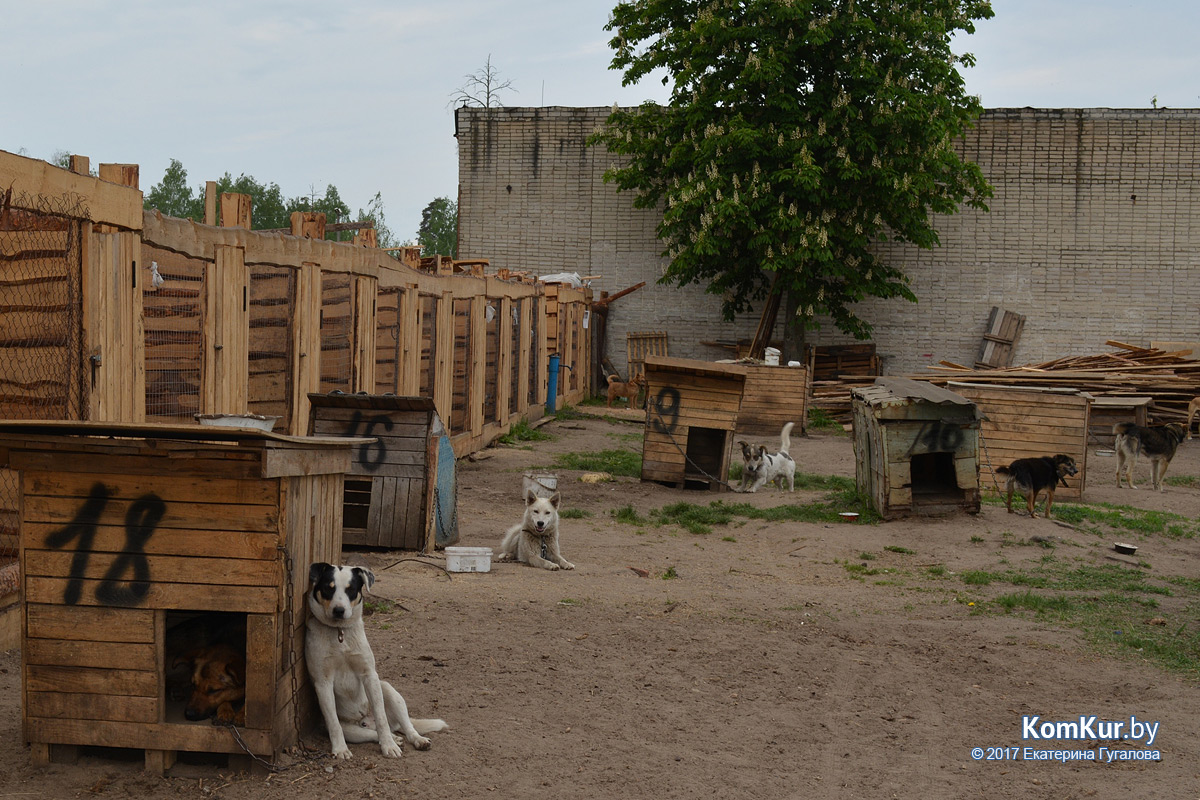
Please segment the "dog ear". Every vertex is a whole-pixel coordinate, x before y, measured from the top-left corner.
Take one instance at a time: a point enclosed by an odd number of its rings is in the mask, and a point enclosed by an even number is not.
[[[330,564],[323,562],[317,562],[310,565],[309,580],[310,585],[316,584],[325,570],[331,568]]]
[[[559,507],[560,499],[560,493],[556,491],[549,499],[552,506],[556,509]]]
[[[531,487],[530,487],[525,490],[525,501],[527,506],[533,504],[538,498],[536,491]]]
[[[354,567],[353,572],[359,575],[363,581],[364,585],[364,591],[369,591],[375,582],[375,577],[370,569],[366,567]]]

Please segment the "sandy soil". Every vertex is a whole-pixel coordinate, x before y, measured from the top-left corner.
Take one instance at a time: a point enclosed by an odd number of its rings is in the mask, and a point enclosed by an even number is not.
[[[1014,589],[1008,585],[969,586],[958,577],[964,571],[1033,565],[1047,556],[1090,565],[1122,563],[1153,576],[1195,576],[1200,540],[1145,536],[1135,559],[1114,555],[1112,540],[986,504],[980,515],[878,524],[772,523],[739,519],[708,534],[615,522],[610,512],[629,504],[644,514],[673,502],[745,501],[761,507],[820,500],[823,492],[716,494],[677,490],[624,478],[605,483],[581,483],[578,473],[556,468],[565,508],[583,509],[591,516],[563,521],[563,552],[578,568],[560,573],[501,563],[485,574],[447,574],[440,556],[417,559],[406,553],[350,553],[346,558],[377,569],[377,594],[395,605],[367,618],[381,673],[404,693],[415,716],[443,716],[453,729],[433,736],[433,749],[387,761],[373,745],[354,745],[352,761],[285,759],[286,769],[267,777],[206,765],[180,764],[166,777],[144,775],[139,761],[89,753],[76,764],[33,769],[20,742],[19,652],[0,658],[0,733],[10,744],[0,759],[0,797],[210,797],[243,798],[418,797],[673,798],[718,797],[992,798],[1195,797],[1200,781],[1200,687],[1137,658],[1096,652],[1078,633],[1025,614],[999,614],[970,606]],[[592,418],[548,423],[554,441],[491,449],[459,467],[460,544],[493,546],[519,515],[522,472],[552,466],[555,454],[637,446],[640,425]],[[1034,743],[1021,740],[1021,717],[1030,713],[1057,722],[1095,713],[1105,720],[1156,720],[1161,762],[1104,764],[974,760],[972,747],[1099,748],[1100,742]],[[1110,459],[1092,456],[1087,502],[1117,502],[1200,517],[1200,488],[1172,487],[1165,493],[1115,489]],[[853,476],[852,444],[847,436],[827,434],[794,440],[793,452],[804,472]],[[1198,612],[1164,596],[1154,613],[1195,629]],[[1200,445],[1186,443],[1170,472],[1200,476]],[[859,562],[881,572],[865,577],[846,568]],[[1034,536],[1049,538],[1054,548],[1019,545]],[[306,744],[325,752],[328,741],[314,734]]]

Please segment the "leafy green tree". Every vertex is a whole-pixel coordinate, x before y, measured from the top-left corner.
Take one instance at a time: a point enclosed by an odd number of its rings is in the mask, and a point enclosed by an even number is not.
[[[682,285],[698,282],[723,299],[722,312],[728,320],[770,294],[786,293],[792,324],[787,326],[791,348],[823,313],[843,332],[867,339],[873,328],[851,306],[867,297],[916,299],[902,270],[876,257],[874,244],[891,239],[929,249],[939,243],[931,215],[954,213],[963,203],[982,210],[991,191],[978,166],[961,158],[953,144],[983,111],[977,97],[967,95],[956,64],[973,65],[973,57],[950,52],[954,31],[973,32],[975,20],[993,16],[987,0],[642,0],[618,3],[606,29],[614,32],[612,69],[623,70],[626,86],[661,70],[673,84],[670,105],[645,104],[633,110],[614,109],[605,126],[591,141],[627,158],[604,176],[621,190],[636,191],[635,206],[663,210],[657,232],[670,261],[662,281]]]
[[[424,255],[444,255],[456,257],[457,251],[457,204],[446,197],[439,197],[431,201],[423,210],[417,238]]]
[[[187,173],[180,161],[171,159],[162,180],[153,186],[144,196],[144,208],[155,209],[168,216],[198,220],[203,220],[204,204],[203,189],[198,197],[187,184]]]

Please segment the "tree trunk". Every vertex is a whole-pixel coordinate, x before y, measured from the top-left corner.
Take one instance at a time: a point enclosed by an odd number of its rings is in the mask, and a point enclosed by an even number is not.
[[[802,300],[794,290],[788,289],[787,294],[784,315],[783,346],[781,357],[781,363],[785,365],[791,361],[806,363],[806,331],[801,320],[797,315],[797,311],[801,306]]]

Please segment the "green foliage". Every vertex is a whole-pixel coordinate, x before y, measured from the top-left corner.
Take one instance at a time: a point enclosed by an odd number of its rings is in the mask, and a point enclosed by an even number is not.
[[[974,57],[950,52],[955,31],[973,32],[975,20],[993,16],[987,0],[899,0],[890,4],[776,0],[647,0],[617,3],[606,29],[613,32],[611,68],[623,71],[626,86],[661,70],[673,87],[669,106],[647,103],[633,110],[614,109],[605,127],[589,140],[623,157],[604,179],[636,194],[635,206],[664,210],[657,232],[670,260],[662,281],[679,285],[698,283],[722,298],[726,318],[747,311],[768,292],[773,272],[798,312],[797,324],[811,329],[817,315],[828,314],[839,329],[866,339],[872,327],[854,313],[853,305],[867,297],[916,299],[900,269],[875,257],[872,245],[888,238],[926,248],[939,244],[932,215],[954,213],[963,203],[981,209],[992,192],[978,167],[957,155],[953,143],[983,111],[978,98],[967,94],[956,64],[973,65]]]
[[[915,554],[914,550],[900,546],[890,545],[884,547],[885,551],[893,552],[898,554],[911,555]]]
[[[807,413],[809,430],[843,432],[844,430],[841,423],[827,413],[825,409],[814,407],[810,407]]]
[[[597,472],[606,472],[614,476],[639,477],[641,473],[642,459],[641,453],[623,449],[607,450],[592,453],[570,453],[559,455],[556,459],[556,465],[566,469]]]
[[[201,221],[204,213],[204,200],[203,191],[198,197],[187,184],[187,173],[180,161],[172,158],[162,180],[151,188],[144,197],[144,208],[149,209],[157,209],[164,215]]]
[[[422,249],[422,254],[426,256],[439,255],[457,257],[457,203],[446,197],[438,197],[428,203],[422,211],[421,220],[417,234],[417,240]]]
[[[588,518],[592,516],[591,512],[585,509],[575,508],[568,508],[560,510],[559,517],[566,519],[577,519]]]
[[[669,566],[662,576],[661,576],[663,580],[669,580],[678,578],[679,576],[674,566]]]
[[[544,441],[553,439],[553,435],[532,426],[527,419],[523,418],[512,425],[506,433],[497,438],[497,442],[503,444],[514,444],[518,442],[533,441]]]
[[[616,521],[626,524],[635,525],[643,525],[649,521],[641,515],[631,504],[612,510],[612,515]]]
[[[1161,533],[1173,538],[1194,538],[1200,531],[1200,522],[1192,518],[1170,512],[1141,509],[1126,505],[1101,503],[1093,505],[1071,504],[1055,504],[1053,514],[1061,521],[1088,528],[1094,532],[1101,534],[1103,527],[1145,535]]]

